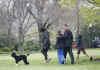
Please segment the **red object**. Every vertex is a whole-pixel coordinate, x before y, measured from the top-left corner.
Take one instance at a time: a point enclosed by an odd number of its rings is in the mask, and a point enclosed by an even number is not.
[[[76,48],[76,42],[74,42],[72,46],[72,48]]]
[[[76,48],[76,45],[73,45],[72,48]]]

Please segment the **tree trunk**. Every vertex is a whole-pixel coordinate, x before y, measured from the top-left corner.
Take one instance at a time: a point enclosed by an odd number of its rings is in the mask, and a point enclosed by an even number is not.
[[[76,17],[77,29],[76,35],[77,37],[80,33],[80,26],[79,15],[80,17],[79,12],[79,8],[80,0],[76,0],[75,8],[76,10]]]
[[[23,51],[23,47],[22,47],[24,42],[24,38],[23,29],[23,25],[24,24],[20,23],[19,30],[19,48],[17,48],[21,51]]]
[[[8,30],[8,45],[9,49],[11,46],[11,33],[12,27],[12,23],[9,23]]]

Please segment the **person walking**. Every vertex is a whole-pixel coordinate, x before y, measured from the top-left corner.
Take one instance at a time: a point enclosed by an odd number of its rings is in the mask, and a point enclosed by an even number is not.
[[[60,30],[59,30],[57,34],[56,42],[55,47],[55,48],[57,52],[58,60],[58,64],[64,64],[64,57],[63,53],[64,41],[65,40],[59,38],[63,36],[63,35]]]
[[[68,52],[71,60],[71,64],[74,64],[74,58],[72,50],[72,45],[73,39],[73,35],[71,31],[71,30],[68,29],[68,25],[66,23],[64,26],[64,31],[65,29],[64,34],[61,38],[60,36],[60,38],[64,39],[64,46],[63,50],[64,54],[64,60],[65,58],[64,63],[66,63],[66,60],[67,54]]]
[[[82,53],[88,57],[90,56],[86,53],[83,43],[82,36],[82,35],[79,34],[77,41],[76,40],[77,46],[77,60],[79,60],[79,59],[80,52],[84,52]]]
[[[51,60],[52,59],[48,57],[48,51],[50,47],[50,45],[49,34],[48,30],[44,30],[44,31],[43,35],[44,33],[43,38],[42,44],[41,51],[44,57],[45,61],[45,63],[49,63]]]

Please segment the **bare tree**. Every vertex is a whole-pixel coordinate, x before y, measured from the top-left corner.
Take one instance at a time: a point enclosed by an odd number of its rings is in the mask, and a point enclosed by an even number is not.
[[[79,14],[80,12],[80,7],[79,9],[80,1],[81,0],[76,0],[75,3],[75,9],[76,17],[77,29],[76,35],[77,37],[80,33],[80,18],[79,20],[80,16]]]
[[[18,44],[19,44],[19,48],[20,50],[23,50],[23,48],[21,46],[23,46],[23,43],[24,43],[24,34],[25,34],[25,28],[24,25],[25,25],[25,20],[27,20],[29,18],[29,14],[27,13],[27,0],[13,0],[13,6],[12,5],[13,15],[12,15],[12,19],[15,18],[14,22],[15,22],[15,24],[18,24]],[[10,26],[9,28],[11,28]],[[11,12],[11,9],[10,9]],[[16,21],[18,21],[16,22]],[[27,25],[26,26],[27,26]],[[26,28],[27,28],[27,27]],[[11,29],[10,30],[11,30]]]
[[[9,22],[9,27],[10,25],[9,30],[9,36],[10,36],[13,20],[17,25],[18,23],[18,30],[19,28],[18,35],[18,42],[21,47],[22,45],[23,46],[25,35],[35,22],[36,23],[37,23],[38,30],[39,34],[40,42],[40,46],[42,47],[44,39],[44,37],[47,37],[48,41],[49,39],[50,41],[49,34],[48,30],[50,26],[54,23],[54,20],[55,22],[58,18],[59,13],[57,13],[56,8],[57,10],[56,1],[57,0],[42,0],[44,1],[40,0],[33,0],[35,1],[31,0],[12,0],[8,2],[10,3],[9,4],[12,6],[9,6],[8,12],[10,15],[9,17],[11,22]],[[30,19],[32,15],[33,19],[34,21],[35,19],[34,23],[30,23],[28,22],[33,20],[30,20]],[[20,47],[19,49],[23,49],[24,48]],[[16,22],[17,20],[17,24]]]
[[[28,12],[32,15],[36,22],[38,27],[39,36],[40,42],[40,46],[41,48],[45,47],[43,46],[45,39],[46,37],[47,39],[45,40],[50,40],[49,34],[48,30],[51,25],[53,24],[54,20],[58,19],[57,18],[56,11],[56,3],[55,2],[57,1],[53,0],[35,0],[34,4],[35,5],[29,4],[28,8]],[[37,12],[34,12],[35,11]]]
[[[12,32],[11,34],[12,29],[12,25],[14,20],[14,13],[13,9],[14,5],[14,0],[9,0],[8,3],[7,9],[7,13],[8,25],[8,46],[11,47],[11,40]]]

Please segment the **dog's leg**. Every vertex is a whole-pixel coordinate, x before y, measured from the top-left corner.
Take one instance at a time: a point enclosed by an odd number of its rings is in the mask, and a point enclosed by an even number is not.
[[[27,58],[26,56],[23,60],[25,64],[29,64],[28,60],[27,62]]]
[[[16,60],[16,66],[18,66],[18,62],[20,61]]]

